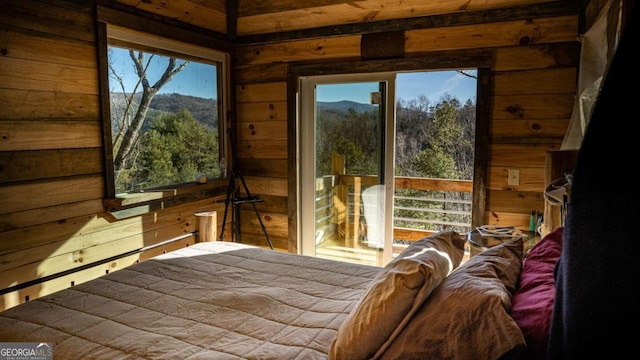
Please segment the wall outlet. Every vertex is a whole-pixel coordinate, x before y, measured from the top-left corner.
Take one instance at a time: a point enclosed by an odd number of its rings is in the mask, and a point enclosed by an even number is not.
[[[507,181],[508,185],[519,185],[520,183],[520,173],[519,169],[508,169],[508,177]]]

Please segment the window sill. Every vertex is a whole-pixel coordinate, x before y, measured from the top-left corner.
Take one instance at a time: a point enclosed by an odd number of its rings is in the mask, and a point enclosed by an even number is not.
[[[138,192],[118,194],[115,199],[103,199],[103,205],[106,211],[110,213],[117,219],[122,219],[190,202],[210,198],[219,197],[225,195],[228,187],[228,180],[212,180],[205,183],[190,183],[169,187],[154,189],[150,189]]]

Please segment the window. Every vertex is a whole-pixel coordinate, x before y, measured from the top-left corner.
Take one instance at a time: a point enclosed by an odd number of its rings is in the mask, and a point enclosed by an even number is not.
[[[109,113],[110,123],[104,127],[110,135],[111,144],[107,144],[107,174],[112,182],[108,187],[107,196],[111,198],[127,193],[141,192],[212,179],[222,178],[226,164],[224,151],[224,130],[226,109],[225,96],[228,55],[219,51],[131,31],[107,24],[107,62]]]

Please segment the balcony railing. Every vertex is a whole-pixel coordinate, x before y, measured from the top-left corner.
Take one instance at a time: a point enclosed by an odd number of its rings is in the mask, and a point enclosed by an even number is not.
[[[472,192],[472,181],[409,177],[395,177],[393,233],[395,243],[405,243],[416,240],[435,232],[449,230],[465,233],[471,230]],[[316,180],[316,225],[325,236],[329,234],[356,243],[362,240],[368,231],[363,209],[362,191],[366,188],[377,184],[377,178],[373,176],[345,175],[329,175]]]

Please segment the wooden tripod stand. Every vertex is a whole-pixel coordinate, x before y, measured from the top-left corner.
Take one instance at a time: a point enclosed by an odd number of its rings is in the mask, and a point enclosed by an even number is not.
[[[259,197],[251,194],[244,178],[236,166],[237,156],[235,140],[230,127],[227,131],[230,142],[232,154],[232,164],[225,202],[225,208],[222,228],[219,239],[221,242],[224,237],[229,206],[231,203],[234,220],[232,226],[233,233],[231,238],[235,242],[239,242],[241,234],[240,204],[251,204],[256,215],[262,230],[271,249],[274,250],[273,246],[257,208],[256,203],[265,201]],[[238,178],[247,196],[240,197],[240,189],[235,185]]]

